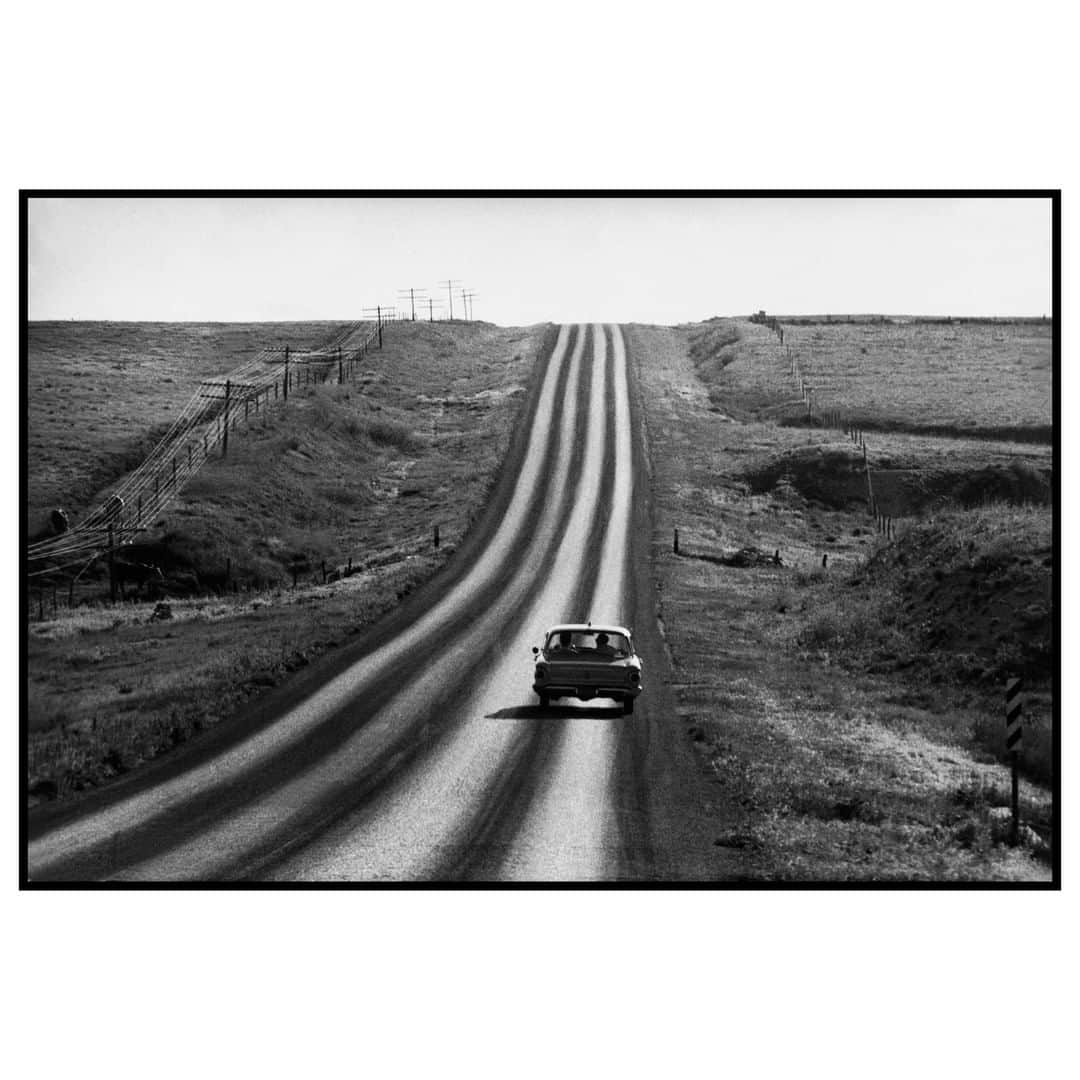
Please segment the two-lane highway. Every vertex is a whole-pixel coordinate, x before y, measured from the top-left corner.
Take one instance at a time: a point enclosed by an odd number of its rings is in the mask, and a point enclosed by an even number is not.
[[[626,350],[620,328],[563,326],[531,399],[529,433],[522,443],[512,495],[468,565],[456,568],[439,600],[388,640],[380,641],[297,700],[287,700],[241,737],[211,752],[195,752],[126,792],[87,799],[67,817],[30,823],[29,872],[32,880],[210,881],[598,880],[625,876],[627,841],[614,806],[618,749],[645,722],[640,712],[624,718],[614,702],[565,703],[542,710],[531,690],[532,649],[548,626],[559,621],[629,621],[635,468]]]

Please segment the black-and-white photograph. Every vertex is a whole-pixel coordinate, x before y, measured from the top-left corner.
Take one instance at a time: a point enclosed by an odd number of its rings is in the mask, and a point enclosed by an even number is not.
[[[24,190],[23,484],[23,886],[464,887],[1054,887],[1060,882],[1057,603],[1058,191],[894,192],[214,192]]]
[[[0,396],[14,527],[9,596],[9,885],[2,923],[10,1071],[93,1077],[388,1077],[911,1080],[912,1076],[1055,1077],[1068,1060],[1077,955],[1067,904],[1076,833],[1067,787],[1072,613],[1068,556],[1076,504],[1067,339],[1075,306],[1064,254],[1075,248],[1072,41],[1061,5],[868,4],[427,4],[56,3],[4,11],[9,341],[17,344],[15,392]]]

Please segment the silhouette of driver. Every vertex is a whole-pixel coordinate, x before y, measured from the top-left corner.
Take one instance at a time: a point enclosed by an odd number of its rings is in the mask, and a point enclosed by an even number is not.
[[[615,649],[610,645],[608,635],[602,632],[597,635],[596,640],[595,651],[600,654],[606,656],[615,656]]]

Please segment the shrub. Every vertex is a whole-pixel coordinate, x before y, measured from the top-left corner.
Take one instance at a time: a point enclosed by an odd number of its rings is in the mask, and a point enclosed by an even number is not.
[[[376,418],[368,421],[367,426],[367,432],[370,439],[378,445],[391,447],[403,451],[414,450],[420,443],[407,426],[399,422],[381,418]]]

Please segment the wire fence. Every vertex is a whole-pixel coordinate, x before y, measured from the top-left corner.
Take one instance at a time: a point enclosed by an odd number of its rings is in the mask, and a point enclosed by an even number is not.
[[[73,527],[27,545],[26,553],[27,573],[31,581],[62,575],[73,586],[94,561],[113,550],[132,543],[158,519],[212,456],[226,455],[229,431],[237,428],[240,422],[287,401],[290,390],[315,382],[325,382],[336,374],[339,383],[352,378],[356,366],[376,343],[381,344],[382,324],[394,318],[384,314],[377,324],[358,322],[347,324],[315,350],[291,351],[289,347],[265,349],[221,378],[202,381],[148,456],[98,505]]]
[[[868,513],[874,519],[876,532],[891,539],[896,536],[896,522],[893,516],[882,512],[874,492],[873,478],[865,432],[845,411],[833,407],[819,398],[817,388],[808,380],[800,352],[789,344],[784,345],[785,329],[776,318],[766,318],[762,311],[749,320],[764,325],[777,335],[789,368],[789,374],[798,391],[810,426],[842,430],[862,452],[866,492],[866,505]]]

